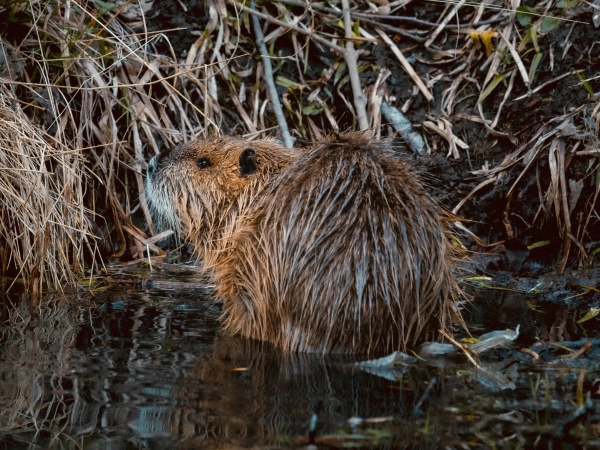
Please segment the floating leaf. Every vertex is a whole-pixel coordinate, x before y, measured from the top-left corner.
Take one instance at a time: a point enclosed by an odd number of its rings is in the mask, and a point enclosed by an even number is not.
[[[598,308],[590,308],[590,309],[585,316],[578,320],[577,323],[582,323],[595,317],[600,313],[600,309]]]
[[[509,291],[513,291],[515,290],[499,286],[495,286],[488,283],[482,282],[480,280],[479,285],[487,289],[494,290]]]
[[[472,277],[469,277],[464,280],[468,281],[492,281],[493,279],[492,277],[484,276],[476,276]]]
[[[574,350],[565,346],[555,342],[556,343],[552,343],[553,346],[566,352],[570,354],[574,353]]]
[[[476,353],[481,353],[495,347],[502,346],[515,340],[519,335],[519,331],[520,325],[517,325],[515,330],[510,329],[502,330],[498,330],[483,334],[479,338],[476,342],[470,345],[470,349]]]
[[[547,240],[543,241],[539,241],[527,246],[528,250],[531,250],[536,248],[545,246],[550,244],[551,241],[550,240]]]

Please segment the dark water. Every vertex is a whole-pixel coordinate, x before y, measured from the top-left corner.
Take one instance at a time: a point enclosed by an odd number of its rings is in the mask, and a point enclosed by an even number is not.
[[[310,355],[285,355],[266,346],[221,334],[219,323],[220,308],[205,290],[111,290],[78,299],[51,298],[36,306],[24,295],[3,296],[1,301],[0,370],[0,448],[38,449],[223,448],[257,446],[275,448],[306,446],[311,442],[324,448],[348,446],[394,448],[485,448],[489,447],[520,448],[526,443],[595,442],[600,435],[598,412],[590,405],[580,420],[576,415],[578,387],[594,401],[598,398],[598,334],[594,320],[585,325],[575,323],[582,311],[548,305],[539,313],[526,296],[486,291],[467,308],[474,334],[521,325],[522,335],[514,350],[492,351],[480,362],[514,384],[504,389],[482,375],[461,354],[416,363],[377,375],[365,372],[348,359]],[[541,362],[533,363],[530,355],[516,350],[521,345],[531,345],[540,336],[547,340],[558,337],[571,341],[589,336],[595,343],[588,356],[567,362],[562,357],[567,350],[549,346],[538,348]]]

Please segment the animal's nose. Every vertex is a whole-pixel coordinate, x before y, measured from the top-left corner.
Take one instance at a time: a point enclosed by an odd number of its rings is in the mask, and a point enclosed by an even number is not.
[[[168,157],[172,151],[173,149],[174,148],[170,148],[161,152],[153,157],[148,164],[147,175],[148,177],[152,177],[152,176],[156,171],[160,165],[161,161]]]
[[[158,164],[158,160],[160,156],[160,154],[155,156],[149,161],[147,171],[147,177],[151,178],[153,174],[156,170]]]

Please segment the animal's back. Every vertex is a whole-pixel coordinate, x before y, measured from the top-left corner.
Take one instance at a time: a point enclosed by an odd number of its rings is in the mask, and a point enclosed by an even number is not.
[[[442,210],[426,192],[408,164],[383,145],[374,142],[362,134],[351,134],[318,146],[297,159],[272,182],[232,239],[233,244],[227,255],[217,260],[215,270],[219,295],[225,299],[225,325],[228,330],[248,337],[272,342],[279,347],[289,351],[355,353],[379,353],[396,350],[438,336],[438,330],[450,328],[454,299],[459,291],[452,273],[453,264]]]

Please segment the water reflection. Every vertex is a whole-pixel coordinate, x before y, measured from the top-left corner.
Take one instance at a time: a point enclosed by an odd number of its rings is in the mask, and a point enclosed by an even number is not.
[[[12,298],[13,307],[5,300],[2,311],[3,322],[0,403],[0,430],[4,447],[93,448],[166,447],[193,448],[209,445],[251,445],[306,441],[312,413],[318,413],[317,432],[323,435],[344,426],[350,417],[402,416],[413,412],[413,406],[422,390],[417,386],[404,386],[358,371],[348,360],[307,355],[284,355],[267,346],[219,334],[220,306],[202,293],[181,291],[175,294],[154,293],[105,294],[103,298],[80,300],[77,304],[57,298],[41,306],[30,306],[26,297]]]
[[[328,446],[328,436],[345,429],[352,442],[393,448],[402,447],[436,448],[443,443],[450,446],[462,444],[459,429],[471,429],[466,419],[491,407],[489,393],[471,377],[456,375],[471,368],[466,361],[441,362],[435,367],[423,363],[410,366],[400,381],[392,381],[360,371],[350,359],[309,355],[285,355],[265,345],[221,334],[218,319],[221,309],[205,290],[154,291],[109,292],[79,300],[56,298],[34,306],[24,295],[1,298],[0,309],[1,328],[0,379],[0,448],[86,448],[90,449],[151,448],[198,448],[210,446],[300,445],[308,443],[311,418],[316,413],[315,442]],[[502,296],[486,300],[498,319],[503,317],[501,305],[511,312],[507,317],[531,315],[523,304]],[[472,317],[486,323],[486,313],[472,307]],[[530,384],[526,379],[519,396],[527,399]],[[367,428],[370,434],[358,425],[362,419],[372,419]],[[530,316],[528,328],[536,329]],[[337,437],[336,446],[346,442]],[[379,422],[387,425],[377,431]],[[468,404],[468,411],[458,408]]]

